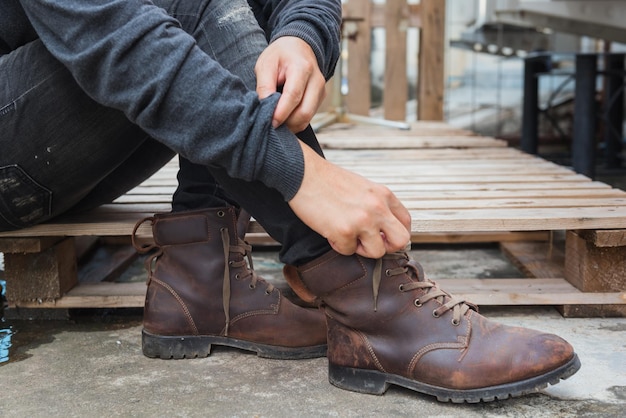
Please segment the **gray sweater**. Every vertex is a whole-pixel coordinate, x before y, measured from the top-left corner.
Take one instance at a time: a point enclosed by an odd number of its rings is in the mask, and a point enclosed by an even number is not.
[[[198,48],[193,38],[181,29],[177,21],[150,2],[139,0],[3,0],[0,7],[0,54],[7,53],[39,37],[50,53],[67,67],[83,90],[99,103],[119,110],[151,136],[195,163],[223,167],[233,177],[251,181],[257,180],[278,190],[289,201],[299,189],[304,171],[303,156],[296,138],[286,127],[272,129],[271,120],[279,94],[260,100],[255,92],[247,90],[239,79],[225,70]],[[339,52],[340,0],[247,0],[270,41],[282,36],[297,36],[309,43],[315,53],[320,68],[328,80],[332,74]],[[154,57],[167,57],[156,62]]]

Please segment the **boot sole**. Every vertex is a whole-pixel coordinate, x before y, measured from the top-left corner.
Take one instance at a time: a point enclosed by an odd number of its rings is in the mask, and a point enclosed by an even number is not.
[[[534,393],[551,385],[557,384],[561,380],[565,380],[577,372],[581,365],[578,358],[575,354],[569,362],[558,368],[543,375],[512,383],[476,389],[462,390],[448,389],[419,382],[395,375],[372,370],[345,367],[329,364],[329,379],[330,383],[340,388],[361,393],[383,395],[391,384],[401,386],[422,393],[435,396],[439,401],[457,403],[470,403],[487,402]]]
[[[325,357],[327,352],[327,345],[323,345],[303,347],[283,347],[257,343],[227,337],[217,336],[164,336],[152,334],[143,329],[142,334],[142,349],[145,356],[152,358],[170,359],[199,358],[210,356],[212,345],[226,346],[253,352],[259,357],[271,359],[280,359],[287,360]]]

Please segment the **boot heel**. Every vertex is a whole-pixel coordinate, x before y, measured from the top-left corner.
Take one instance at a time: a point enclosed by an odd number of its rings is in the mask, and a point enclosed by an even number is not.
[[[159,336],[151,334],[143,330],[142,333],[142,350],[144,355],[151,358],[176,359],[206,357],[211,353],[211,344],[201,338],[193,337],[188,338],[179,336]]]
[[[387,390],[389,385],[384,374],[374,370],[359,369],[329,364],[329,380],[331,384],[342,389],[353,391],[360,393],[380,395],[384,394]]]

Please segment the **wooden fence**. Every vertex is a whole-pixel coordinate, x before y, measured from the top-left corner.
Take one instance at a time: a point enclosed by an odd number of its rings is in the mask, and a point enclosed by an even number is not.
[[[407,74],[407,41],[408,27],[419,28],[418,76],[416,96],[418,100],[417,120],[443,120],[445,24],[445,0],[423,0],[418,4],[408,4],[406,0],[386,0],[386,4],[375,4],[370,0],[350,0],[344,4],[343,15],[343,37],[347,44],[346,56],[348,92],[343,98],[343,106],[347,112],[358,115],[368,115],[371,107],[371,76],[370,65],[372,29],[377,28],[384,28],[386,34],[383,102],[384,118],[390,120],[406,120],[409,85]],[[329,83],[329,98],[336,97],[331,90],[338,85]],[[330,101],[324,107],[331,106]]]

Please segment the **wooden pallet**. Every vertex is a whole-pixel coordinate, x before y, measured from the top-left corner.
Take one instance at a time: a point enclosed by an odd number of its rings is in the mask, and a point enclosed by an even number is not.
[[[361,125],[355,126],[336,124],[322,131],[319,138],[329,160],[389,186],[412,213],[412,242],[500,242],[503,250],[531,279],[465,279],[446,282],[446,289],[482,305],[561,305],[564,315],[624,315],[626,305],[626,192],[577,174],[566,168],[509,147],[502,141],[456,129],[442,123],[420,122],[407,131]],[[173,161],[154,176],[113,203],[88,213],[13,232],[0,233],[0,251],[4,252],[9,302],[16,307],[142,307],[145,288],[143,284],[102,282],[100,278],[78,280],[76,254],[93,247],[94,237],[126,243],[136,221],[155,212],[170,210],[170,198],[176,186],[177,163]],[[252,223],[247,239],[258,245],[273,243],[258,225]],[[551,231],[564,232],[565,241],[559,257],[550,242]],[[92,275],[112,278],[115,274],[115,267],[107,266]],[[107,257],[124,261],[131,257],[127,250],[119,250],[123,255],[113,252]],[[146,225],[139,230],[140,239],[151,240],[151,230]]]

